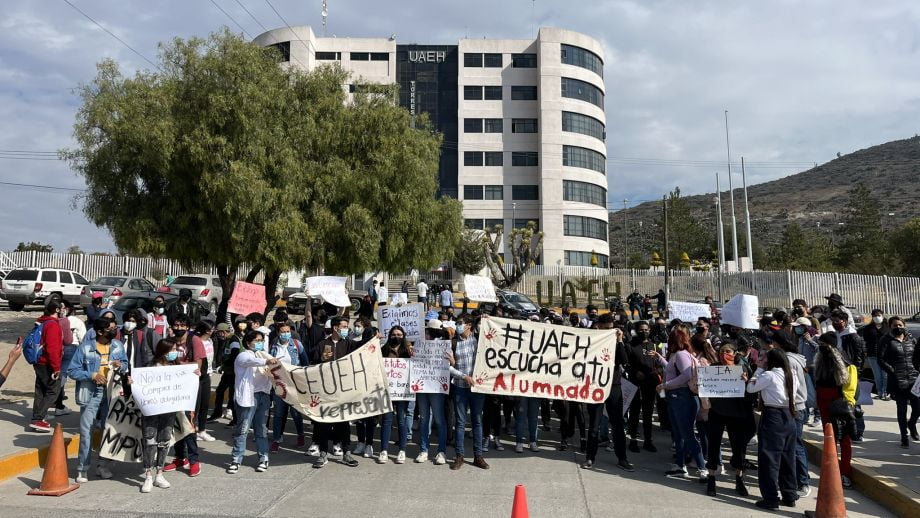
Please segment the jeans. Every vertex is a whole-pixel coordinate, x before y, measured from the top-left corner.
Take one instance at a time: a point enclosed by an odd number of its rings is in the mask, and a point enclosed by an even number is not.
[[[96,385],[90,398],[80,409],[80,442],[78,455],[77,472],[84,472],[88,470],[90,462],[92,435],[94,427],[100,427],[108,413],[108,401],[105,385]]]
[[[917,422],[920,415],[920,398],[913,395],[909,387],[906,389],[897,389],[891,392],[896,404],[897,420],[902,440],[908,436],[908,431],[917,433]],[[908,419],[907,410],[909,406],[911,411]]]
[[[197,433],[190,433],[181,439],[177,440],[174,446],[175,457],[178,459],[187,459],[192,464],[198,463],[200,454],[197,441]],[[195,423],[190,419],[190,424],[195,427]],[[195,431],[201,431],[204,429],[198,429]],[[187,412],[186,414],[187,418],[189,415]]]
[[[142,417],[143,449],[143,463],[146,470],[154,469],[161,470],[164,466],[175,419],[175,413],[170,412],[168,413],[146,417]]]
[[[60,409],[64,408],[63,402],[65,394],[66,383],[68,379],[67,374],[68,367],[75,353],[77,346],[73,345],[65,345],[63,349],[62,366],[61,374],[59,380],[60,386],[55,404],[56,408]]]
[[[33,404],[32,421],[43,421],[48,410],[55,402],[61,387],[60,379],[56,380],[51,377],[53,373],[49,365],[43,365],[38,364],[33,365],[35,374],[34,395]]]
[[[480,393],[472,393],[470,387],[461,387],[453,386],[453,395],[456,418],[455,445],[455,451],[458,456],[464,456],[465,428],[467,409],[470,413],[473,436],[473,450],[474,456],[482,456],[483,436],[482,416],[485,399],[485,395]]]
[[[237,403],[235,414],[237,422],[233,435],[232,462],[241,463],[245,452],[247,436],[250,425],[254,430],[257,450],[260,460],[268,460],[267,418],[270,402],[270,397],[268,393],[260,392],[254,392],[255,406],[249,407],[242,407]]]
[[[779,503],[779,493],[784,501],[793,501],[797,500],[795,444],[796,423],[788,408],[765,407],[761,415],[760,426],[758,437],[758,483],[763,500],[771,504]]]
[[[868,359],[873,375],[874,382],[877,395],[880,397],[884,396],[888,394],[887,387],[887,378],[888,374],[879,366],[877,357],[871,355]]]
[[[523,443],[525,436],[525,421],[529,440],[528,442],[537,442],[537,435],[539,412],[540,399],[532,397],[519,397],[515,413],[515,430],[517,443]]]
[[[697,438],[700,444],[701,452],[703,453],[704,459],[707,457],[709,451],[708,440],[708,429],[709,425],[708,421],[698,419],[695,423],[696,430],[697,434]]]
[[[272,395],[272,400],[274,405],[273,422],[273,429],[272,440],[275,442],[280,442],[286,425],[288,413],[290,412],[293,420],[298,437],[304,436],[304,429],[303,416],[277,395]]]
[[[695,459],[698,468],[703,469],[705,463],[700,445],[693,430],[700,404],[698,399],[687,386],[667,391],[668,410],[675,444],[675,464],[682,467],[685,459],[688,455]]]
[[[446,453],[447,441],[447,423],[445,413],[445,402],[446,396],[442,394],[417,393],[416,400],[420,413],[419,436],[419,444],[421,452],[428,452],[430,443],[431,421],[433,420],[437,428],[439,438],[438,453]]]
[[[798,413],[795,419],[796,423],[796,433],[795,437],[796,441],[795,447],[796,465],[796,476],[798,487],[808,486],[810,482],[809,468],[807,454],[803,439],[803,428],[808,418],[807,411],[803,410]]]
[[[395,411],[383,415],[382,419],[380,439],[380,443],[381,451],[386,451],[389,445],[390,436],[392,429],[392,424],[395,412],[397,422],[398,442],[399,451],[405,451],[406,448],[410,423],[408,419],[408,411],[409,401],[393,401]]]

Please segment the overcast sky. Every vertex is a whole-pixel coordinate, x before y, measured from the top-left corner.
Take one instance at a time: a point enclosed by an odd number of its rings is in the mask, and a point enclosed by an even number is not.
[[[920,2],[913,0],[870,2],[855,0],[776,0],[762,2],[670,0],[614,1],[528,0],[329,0],[328,33],[340,36],[383,37],[396,33],[398,43],[455,43],[460,38],[534,38],[536,26],[554,26],[586,33],[601,41],[606,49],[605,78],[611,208],[655,198],[677,185],[687,193],[714,192],[714,172],[726,170],[724,110],[729,110],[733,159],[743,156],[757,167],[748,168],[748,183],[757,183],[790,174],[843,153],[916,134],[920,125]],[[95,77],[94,63],[113,56],[127,72],[150,65],[61,0],[0,1],[0,182],[33,184],[80,190],[84,183],[63,162],[27,159],[10,151],[52,151],[72,145],[71,131],[78,102],[70,89]],[[175,37],[203,36],[223,25],[241,30],[208,0],[70,0],[74,4],[149,59],[155,60],[157,43]],[[87,222],[79,209],[72,209],[74,191],[0,185],[0,250],[10,250],[20,241],[46,241],[61,251],[74,243],[86,251],[114,249],[107,233]],[[284,25],[265,0],[214,0],[252,36]],[[288,24],[321,27],[321,0],[270,0]]]

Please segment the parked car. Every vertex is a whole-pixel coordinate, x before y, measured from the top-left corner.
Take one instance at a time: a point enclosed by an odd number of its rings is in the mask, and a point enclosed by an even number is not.
[[[75,304],[79,304],[81,291],[88,283],[86,279],[78,273],[69,270],[54,268],[19,268],[9,272],[0,284],[0,290],[7,301],[11,310],[20,311],[27,305],[43,305],[51,301],[67,300]]]
[[[178,295],[170,293],[166,294],[154,290],[138,292],[123,296],[109,309],[115,314],[117,322],[121,325],[125,313],[136,308],[140,308],[149,313],[153,310],[153,300],[158,296],[162,296],[167,305],[178,298]],[[208,307],[193,299],[189,304],[197,305],[199,309],[199,313],[203,318],[215,314],[210,312]]]
[[[180,290],[187,287],[192,293],[192,300],[196,300],[209,310],[209,313],[216,314],[220,302],[222,298],[222,287],[218,276],[207,274],[178,275],[173,282],[169,284],[168,289],[160,289],[159,292],[168,293],[178,296]]]
[[[905,318],[905,325],[909,333],[915,337],[920,339],[920,312],[919,312],[908,318]]]
[[[295,315],[302,315],[306,306],[307,296],[303,291],[299,291],[288,296],[286,304],[288,314]],[[355,313],[360,309],[361,301],[366,294],[366,291],[356,290],[348,290],[351,304],[351,313]],[[315,309],[323,303],[322,298],[313,295],[311,304]]]
[[[487,314],[492,312],[496,305],[507,315],[514,313],[521,317],[528,317],[539,313],[539,306],[525,295],[514,291],[508,290],[497,289],[496,292],[497,303],[483,302],[479,303],[478,307],[482,312]]]
[[[2,283],[3,279],[13,270],[11,269],[0,269],[0,283]],[[0,299],[6,300],[5,299],[3,295],[2,291],[0,291]]]
[[[90,306],[92,302],[92,294],[97,292],[102,293],[107,302],[115,303],[123,296],[140,292],[155,291],[155,286],[151,283],[142,277],[120,276],[104,276],[96,279],[90,283],[81,291],[80,304],[84,308]]]

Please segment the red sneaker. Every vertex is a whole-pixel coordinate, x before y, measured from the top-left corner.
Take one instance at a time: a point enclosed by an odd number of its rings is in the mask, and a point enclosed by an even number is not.
[[[175,471],[180,468],[185,468],[189,467],[190,462],[186,459],[182,459],[176,458],[170,463],[166,464],[163,468],[163,472],[170,472]]]
[[[51,425],[47,421],[43,420],[37,421],[32,421],[29,426],[31,430],[42,433],[50,433],[52,430]]]
[[[297,447],[299,448],[303,448],[305,445],[305,439],[304,435],[299,435],[297,441]]]
[[[201,471],[200,462],[195,462],[197,463],[191,463],[189,466],[189,476],[191,477],[195,477],[199,475]]]
[[[276,441],[273,441],[270,446],[269,452],[272,453],[276,453],[279,451],[280,447],[280,443]]]

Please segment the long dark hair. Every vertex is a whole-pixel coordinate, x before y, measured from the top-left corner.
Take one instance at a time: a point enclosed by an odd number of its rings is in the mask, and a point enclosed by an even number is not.
[[[389,330],[387,339],[382,348],[384,356],[391,353],[395,353],[398,357],[401,352],[409,353],[411,345],[409,341],[406,338],[406,333],[403,327],[395,325]],[[401,340],[397,340],[391,336],[394,330],[398,330],[404,334]]]
[[[780,349],[773,348],[768,351],[766,357],[766,366],[767,370],[778,368],[782,369],[784,376],[785,388],[790,411],[794,416],[796,413],[794,396],[795,396],[794,380],[791,371],[786,353]]]
[[[153,360],[154,364],[165,364],[169,363],[166,359],[166,355],[177,347],[177,342],[172,338],[163,338],[157,343]]]
[[[710,365],[717,363],[717,356],[715,351],[706,338],[701,334],[694,334],[690,340],[691,350],[698,355],[706,359]]]

